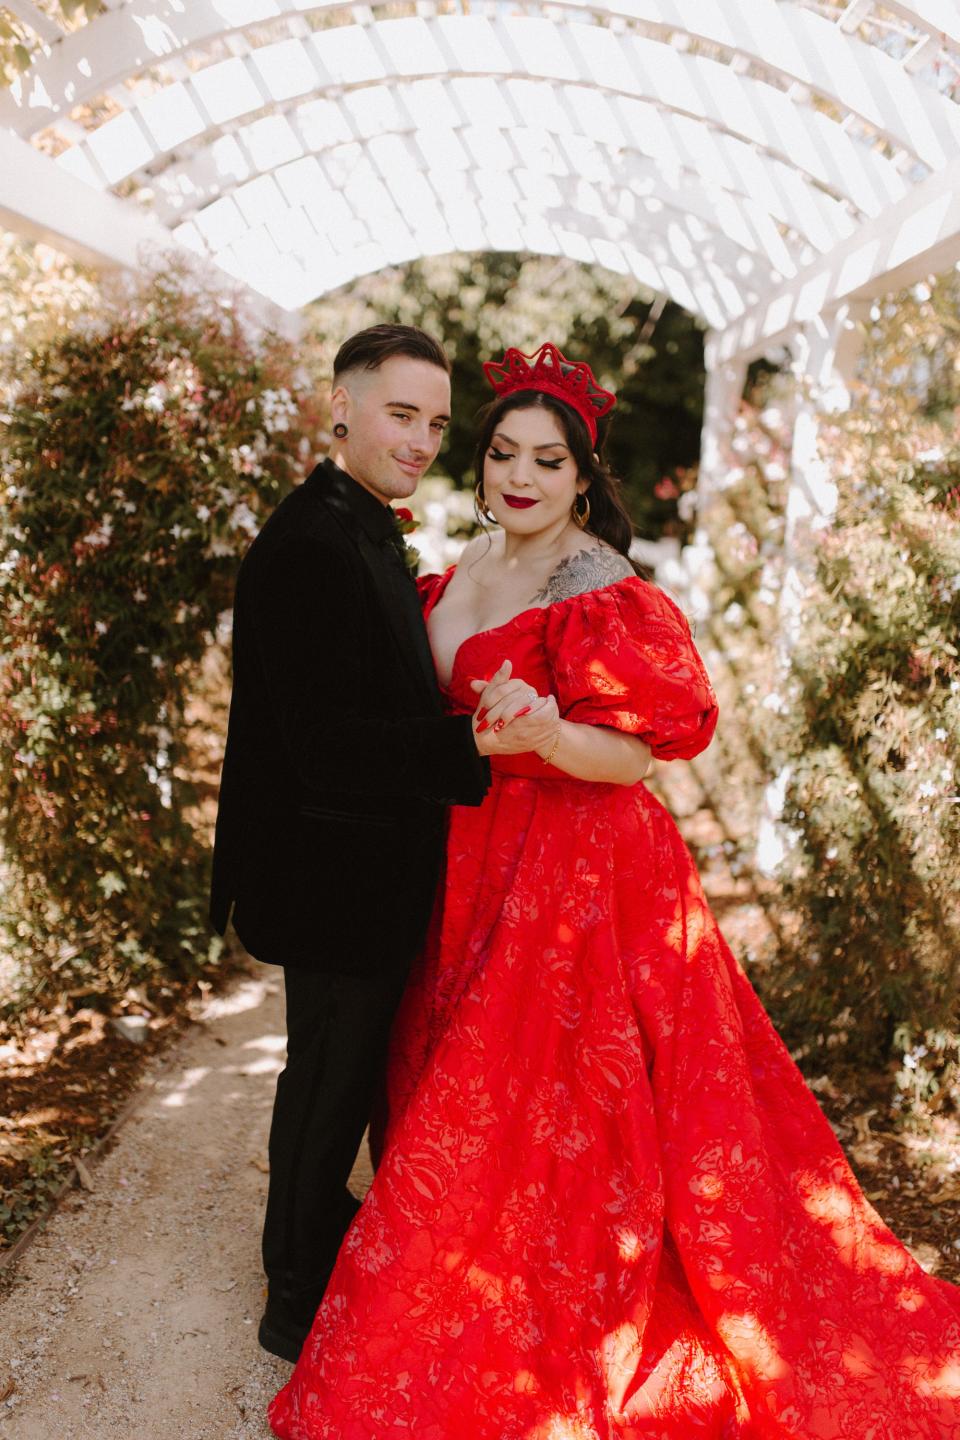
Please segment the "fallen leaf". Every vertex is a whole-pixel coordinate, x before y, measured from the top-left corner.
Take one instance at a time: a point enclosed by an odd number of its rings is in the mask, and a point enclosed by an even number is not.
[[[11,1378],[6,1383],[0,1393],[0,1403],[4,1402],[12,1396],[16,1390],[16,1382]]]
[[[250,1162],[253,1165],[262,1173],[269,1174],[269,1165],[258,1158],[252,1158]]]
[[[88,1169],[83,1161],[80,1157],[74,1157],[74,1164],[80,1184],[86,1190],[91,1192],[94,1188],[92,1178]]]

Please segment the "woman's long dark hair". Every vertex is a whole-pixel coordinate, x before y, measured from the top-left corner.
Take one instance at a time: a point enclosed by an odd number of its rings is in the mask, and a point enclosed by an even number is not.
[[[585,422],[574,409],[549,393],[535,390],[523,390],[493,401],[480,412],[480,428],[475,456],[475,474],[477,485],[482,484],[484,463],[492,438],[504,416],[512,410],[543,408],[557,417],[580,477],[588,482],[586,493],[590,507],[590,515],[585,530],[609,544],[629,560],[629,548],[634,536],[633,525],[620,492],[621,482],[608,468],[603,457],[607,427],[606,416],[599,421],[597,446],[593,447]],[[633,560],[629,561],[638,574],[645,573]]]

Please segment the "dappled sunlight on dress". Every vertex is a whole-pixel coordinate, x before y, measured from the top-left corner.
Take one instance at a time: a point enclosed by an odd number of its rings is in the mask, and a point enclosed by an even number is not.
[[[960,1440],[960,1292],[924,1274],[866,1203],[829,1127],[720,934],[675,823],[645,788],[574,781],[530,755],[493,760],[494,783],[482,807],[451,810],[447,868],[428,940],[394,1028],[390,1076],[391,1120],[384,1160],[350,1233],[293,1377],[271,1405],[271,1426],[285,1440],[834,1440]],[[634,578],[524,614],[469,639],[458,652],[447,698],[450,710],[471,711],[470,676],[487,676],[508,656],[517,675],[556,695],[566,718],[641,734],[659,758],[692,757],[709,742],[717,718],[714,699],[681,613],[653,586]],[[431,576],[419,584],[428,612],[447,580]]]

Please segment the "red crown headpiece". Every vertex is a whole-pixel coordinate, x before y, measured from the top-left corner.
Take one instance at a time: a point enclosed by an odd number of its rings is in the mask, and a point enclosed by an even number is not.
[[[502,360],[483,362],[484,374],[498,397],[526,390],[535,390],[549,393],[574,408],[585,421],[593,443],[597,441],[597,419],[609,412],[616,405],[616,396],[598,386],[589,364],[567,360],[553,343],[545,342],[534,355],[527,356],[515,348],[507,348]]]

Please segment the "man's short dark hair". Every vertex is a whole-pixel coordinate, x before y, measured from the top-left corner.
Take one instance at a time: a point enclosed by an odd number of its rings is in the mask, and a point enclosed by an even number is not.
[[[334,383],[347,372],[361,369],[370,371],[378,369],[385,361],[396,356],[407,356],[436,365],[449,375],[451,371],[449,359],[439,341],[418,327],[396,324],[381,324],[367,328],[348,338],[339,349],[334,362]]]

